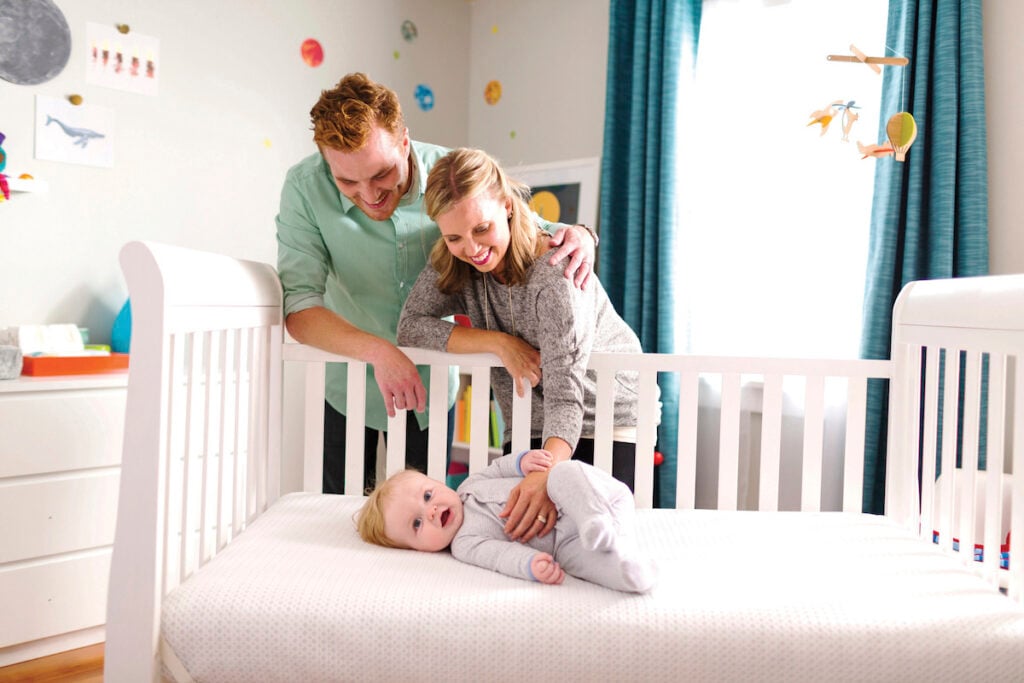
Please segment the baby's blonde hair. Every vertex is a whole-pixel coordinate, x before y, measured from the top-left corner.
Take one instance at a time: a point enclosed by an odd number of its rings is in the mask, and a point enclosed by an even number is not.
[[[406,475],[417,472],[417,470],[410,469],[396,473],[380,484],[370,493],[355,519],[357,530],[361,538],[366,542],[390,548],[404,548],[405,546],[397,543],[385,534],[384,511],[384,505],[396,482]]]

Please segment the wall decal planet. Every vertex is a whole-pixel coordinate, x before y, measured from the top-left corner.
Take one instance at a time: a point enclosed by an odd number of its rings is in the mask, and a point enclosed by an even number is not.
[[[320,43],[314,39],[310,38],[303,41],[301,48],[301,54],[304,61],[309,67],[317,67],[323,62],[323,49]]]
[[[484,95],[485,101],[490,105],[494,105],[500,100],[502,93],[502,87],[500,82],[496,80],[489,81],[485,88]]]

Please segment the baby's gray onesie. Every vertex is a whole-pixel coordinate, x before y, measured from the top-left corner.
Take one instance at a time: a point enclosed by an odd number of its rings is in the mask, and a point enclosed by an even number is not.
[[[575,577],[621,591],[646,592],[653,585],[656,575],[653,564],[640,553],[633,535],[635,512],[633,497],[626,486],[603,471],[581,462],[572,460],[559,463],[552,468],[548,476],[547,493],[558,509],[558,520],[551,534],[523,543],[509,540],[504,531],[505,520],[497,515],[504,507],[511,491],[523,478],[518,466],[519,456],[507,455],[496,460],[486,469],[467,478],[457,490],[464,505],[464,521],[451,546],[453,556],[460,560],[512,576],[534,581],[529,563],[537,552],[550,553],[565,572]]]

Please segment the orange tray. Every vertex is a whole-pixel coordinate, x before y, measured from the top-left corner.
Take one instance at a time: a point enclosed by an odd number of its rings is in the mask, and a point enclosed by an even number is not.
[[[129,354],[121,353],[112,353],[108,356],[24,356],[22,374],[32,376],[44,376],[92,374],[123,370],[127,369],[129,365]]]

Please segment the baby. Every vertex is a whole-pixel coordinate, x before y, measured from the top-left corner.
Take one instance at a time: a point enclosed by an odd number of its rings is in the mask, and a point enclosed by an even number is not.
[[[551,466],[552,456],[545,450],[537,449],[498,458],[488,468],[467,478],[456,491],[414,470],[405,470],[390,477],[372,492],[357,517],[358,532],[365,541],[383,546],[433,552],[449,548],[456,559],[512,576],[549,584],[561,584],[566,574],[620,591],[645,592],[653,586],[657,573],[651,561],[642,556],[633,537],[634,504],[631,492],[624,484],[595,467],[571,459]],[[547,493],[559,512],[553,532],[525,543],[509,540],[504,531],[505,520],[499,517],[512,489],[528,473],[548,470]]]

